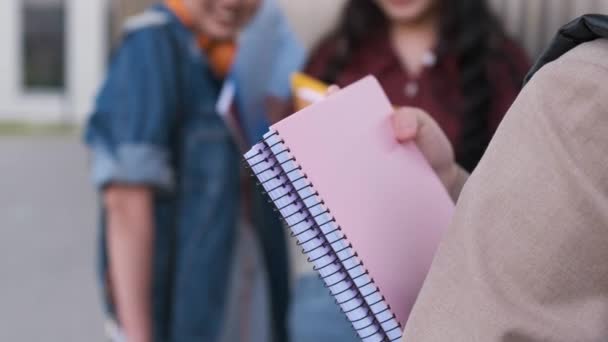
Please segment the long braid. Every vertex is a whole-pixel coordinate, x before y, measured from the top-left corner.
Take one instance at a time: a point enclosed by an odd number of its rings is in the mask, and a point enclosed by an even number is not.
[[[451,44],[458,59],[460,74],[460,85],[465,105],[461,108],[462,122],[462,128],[460,140],[460,148],[456,152],[457,161],[466,169],[470,171],[474,169],[484,153],[490,140],[488,115],[492,105],[492,91],[488,76],[488,63],[492,53],[492,40],[498,35],[502,35],[498,25],[484,1],[472,0],[461,0],[444,3],[446,7],[443,13],[451,13],[450,18],[443,18],[442,37],[447,37],[455,32],[454,43]]]

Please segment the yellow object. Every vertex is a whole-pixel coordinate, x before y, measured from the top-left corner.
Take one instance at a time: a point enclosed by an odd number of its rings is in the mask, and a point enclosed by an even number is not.
[[[328,85],[319,80],[302,73],[293,73],[291,79],[291,84],[295,109],[298,111],[306,107],[323,99],[328,89]]]

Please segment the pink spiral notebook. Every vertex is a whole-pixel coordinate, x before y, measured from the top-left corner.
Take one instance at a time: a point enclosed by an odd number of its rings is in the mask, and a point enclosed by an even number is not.
[[[404,326],[428,271],[442,234],[449,224],[454,210],[453,202],[415,144],[402,145],[395,140],[390,121],[393,108],[376,79],[370,76],[272,126],[263,141],[253,147],[245,156],[247,162],[311,262],[363,341],[395,341],[400,339]]]

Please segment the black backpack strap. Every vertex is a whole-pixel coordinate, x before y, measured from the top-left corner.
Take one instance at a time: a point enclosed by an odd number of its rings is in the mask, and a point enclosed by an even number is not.
[[[572,21],[560,29],[555,37],[547,49],[543,53],[533,66],[526,77],[524,83],[527,83],[533,76],[533,75],[545,65],[557,59],[570,50],[583,43],[601,38],[608,39],[608,15],[592,14],[586,14]]]

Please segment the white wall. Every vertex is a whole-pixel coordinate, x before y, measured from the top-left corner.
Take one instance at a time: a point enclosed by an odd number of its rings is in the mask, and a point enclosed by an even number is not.
[[[106,60],[109,29],[108,24],[108,0],[68,0],[70,4],[68,14],[68,25],[67,29],[69,45],[68,54],[68,96],[67,101],[70,113],[74,114],[76,121],[83,121],[92,109],[94,97],[104,75]]]
[[[20,0],[0,0],[0,42],[5,50],[0,56],[0,120],[18,120],[36,122],[56,122],[60,121],[81,122],[90,110],[95,91],[101,81],[106,59],[107,13],[106,8],[107,0],[65,0],[67,16],[66,29],[66,90],[61,93],[42,92],[34,93],[25,91],[22,86],[21,46],[22,42],[22,17]]]
[[[309,48],[313,48],[326,33],[335,25],[338,16],[346,0],[279,0],[279,3],[287,15],[294,30],[305,45]]]
[[[574,18],[587,13],[608,13],[608,0],[489,0],[504,23],[506,28],[527,50],[530,56],[535,58],[542,52],[552,39],[560,27],[566,24]]]

